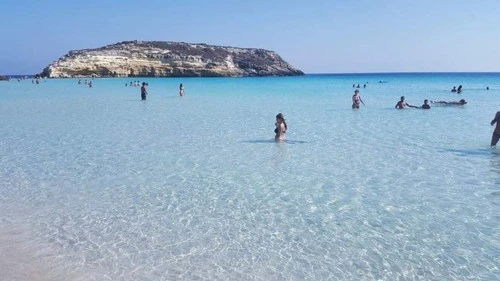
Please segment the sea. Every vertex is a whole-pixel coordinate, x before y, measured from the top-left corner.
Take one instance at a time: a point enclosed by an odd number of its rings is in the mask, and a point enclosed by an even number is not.
[[[370,74],[314,74],[296,77],[231,78],[115,78],[71,79],[12,80],[0,82],[0,280],[482,280],[489,281],[500,280],[500,149],[489,147],[493,128],[490,123],[500,108],[500,73],[374,73]],[[468,101],[465,105],[455,106],[430,103],[431,110],[411,108],[399,110],[394,108],[402,95],[410,105],[422,106],[423,101]],[[283,113],[288,127],[285,142],[274,142],[275,115]],[[129,85],[136,81],[149,83],[147,101],[140,101],[140,87]],[[357,111],[351,108],[353,94],[358,84],[363,104]],[[463,85],[462,94],[450,93],[451,87]],[[179,97],[179,83],[184,84],[185,96]]]

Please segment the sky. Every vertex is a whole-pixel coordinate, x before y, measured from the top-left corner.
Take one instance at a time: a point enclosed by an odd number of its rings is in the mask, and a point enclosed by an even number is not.
[[[123,0],[89,0],[85,1],[57,0],[36,1],[32,0],[1,0],[1,12],[0,74],[35,74],[71,50],[94,48],[129,40],[175,41],[252,48],[261,48],[274,51],[293,66],[307,73],[427,72],[500,72],[500,0],[473,1],[469,0],[304,0],[145,0],[141,1]]]

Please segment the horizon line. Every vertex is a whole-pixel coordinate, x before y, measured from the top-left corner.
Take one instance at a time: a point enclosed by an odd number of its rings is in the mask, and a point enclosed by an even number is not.
[[[371,74],[369,75],[378,74],[500,74],[500,71],[382,71],[380,72],[304,72],[305,75],[364,75]],[[11,76],[35,76],[38,74],[0,74],[0,76],[8,77]],[[162,77],[165,78],[176,78],[174,77]],[[128,78],[126,77],[115,77],[118,78]],[[274,75],[269,77],[275,77]],[[161,76],[156,78],[162,78]],[[109,78],[111,77],[106,77]],[[199,77],[202,78],[204,77]],[[220,77],[223,78],[225,77]]]
[[[475,73],[479,74],[490,73],[496,73],[500,74],[500,71],[383,71],[379,72],[316,72],[304,73],[307,75],[336,74],[342,75],[349,74],[354,74],[352,75],[361,74],[434,74],[432,73],[439,74],[464,74]]]

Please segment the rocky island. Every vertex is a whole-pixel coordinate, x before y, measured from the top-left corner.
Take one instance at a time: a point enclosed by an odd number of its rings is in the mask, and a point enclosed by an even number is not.
[[[9,79],[10,78],[0,75],[0,81],[8,81]]]
[[[231,77],[254,76],[286,76],[305,75],[302,71],[294,68],[280,57],[277,53],[265,49],[244,48],[175,42],[151,41],[126,41],[94,49],[75,50],[70,52],[48,66],[39,74],[43,77],[56,78],[83,77],[137,77],[141,76],[150,77]]]

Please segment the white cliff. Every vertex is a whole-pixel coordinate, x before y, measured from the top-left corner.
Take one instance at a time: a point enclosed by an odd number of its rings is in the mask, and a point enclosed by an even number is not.
[[[294,68],[282,59],[277,53],[262,49],[242,48],[172,42],[148,41],[127,41],[95,49],[90,49],[71,51],[44,69],[41,75],[45,77],[59,78],[64,77],[122,77],[145,76],[164,77],[195,77],[199,76],[206,77],[267,76],[280,76],[303,75],[303,72]]]

